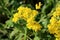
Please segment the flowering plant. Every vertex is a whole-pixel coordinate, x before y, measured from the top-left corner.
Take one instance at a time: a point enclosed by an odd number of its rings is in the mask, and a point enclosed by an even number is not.
[[[1,18],[0,23],[1,28],[0,29],[2,34],[0,38],[2,40],[60,40],[60,1],[58,0],[46,0],[42,1],[44,0],[41,1],[37,0],[36,2],[32,0],[28,1],[30,0],[20,0],[20,2],[15,0],[11,0],[13,1],[2,1],[0,2],[1,4],[0,11],[2,8],[3,12],[2,10],[0,15],[3,15],[3,19],[4,17],[3,21],[1,16],[0,20]],[[8,37],[4,39],[3,37],[6,36]],[[12,5],[12,9],[11,7]]]

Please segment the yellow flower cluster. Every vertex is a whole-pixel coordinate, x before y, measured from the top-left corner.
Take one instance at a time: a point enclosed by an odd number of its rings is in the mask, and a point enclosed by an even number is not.
[[[34,30],[35,32],[39,30],[41,30],[42,26],[37,22],[36,21],[32,21],[27,24],[27,28]]]
[[[53,33],[56,38],[56,40],[60,40],[60,6],[56,7],[56,10],[54,11],[50,20],[50,24],[48,24],[48,31],[49,31],[52,35]]]
[[[35,5],[36,9],[40,9],[42,5],[40,1],[39,3]]]
[[[16,10],[18,10],[17,14],[16,12],[13,17],[15,18],[13,18],[13,22],[17,23],[16,22],[20,19],[18,18],[22,18],[27,21],[29,20],[27,19],[31,19],[34,20],[34,18],[38,13],[39,12],[35,10],[31,10],[31,9],[27,7],[21,7],[23,6],[20,7]]]
[[[27,24],[26,25],[28,29],[33,29],[31,30],[37,31],[41,29],[41,25],[35,21],[35,17],[38,13],[38,11],[34,10],[33,10],[30,8],[21,6],[17,9],[18,11],[18,12],[14,14],[12,21],[16,23],[20,18],[24,18],[22,19],[26,20]]]

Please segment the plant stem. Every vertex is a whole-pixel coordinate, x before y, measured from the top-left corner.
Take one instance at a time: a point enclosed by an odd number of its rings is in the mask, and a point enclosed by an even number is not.
[[[24,40],[26,40],[27,28],[25,26],[25,31]]]

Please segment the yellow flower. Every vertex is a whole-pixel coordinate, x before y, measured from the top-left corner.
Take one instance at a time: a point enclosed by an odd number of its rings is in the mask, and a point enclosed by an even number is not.
[[[55,40],[59,40],[57,37]]]
[[[13,15],[13,17],[12,21],[16,23],[20,18],[24,19],[28,24],[29,26],[29,22],[31,25],[31,21],[34,21],[35,20],[35,16],[39,13],[37,12],[39,11],[33,10],[31,8],[20,6],[17,10],[19,11]],[[32,27],[27,27],[30,29]],[[36,30],[38,29],[36,26],[37,29]],[[34,27],[34,28],[35,28],[35,27]]]
[[[60,16],[60,5],[58,8],[57,6],[54,12],[53,11],[53,16],[56,17],[56,16]]]
[[[12,21],[16,23],[19,19],[19,17],[18,13],[15,13],[13,16]]]
[[[16,17],[15,17],[11,20],[15,23],[20,19]]]
[[[12,16],[14,17],[18,17],[18,13],[16,13]]]
[[[54,34],[55,33],[57,28],[55,26],[57,25],[53,25],[49,24],[48,27],[48,32],[49,30],[50,34]]]
[[[55,10],[55,11],[51,13],[53,13],[51,19],[50,20],[50,24],[48,24],[48,31],[56,37],[56,40],[60,40],[60,6],[58,5]]]
[[[25,10],[25,7],[21,6],[16,10],[21,11]]]
[[[32,16],[35,17],[38,13],[38,11],[34,10],[32,10]]]
[[[40,9],[42,5],[40,1],[39,3],[35,5],[36,9]]]
[[[54,12],[53,15],[54,17],[59,16],[60,16],[60,10],[59,12],[58,10]]]
[[[60,40],[60,37],[56,37],[56,39],[54,40]]]
[[[33,22],[27,23],[27,28],[30,29],[34,30],[35,32],[39,30],[41,30],[42,26],[37,22],[35,21],[31,21]]]
[[[51,17],[50,22],[51,24],[55,24],[57,21],[57,19],[53,17]]]
[[[30,24],[30,22],[35,20],[35,18],[31,17],[26,20],[28,24],[29,22]]]
[[[56,9],[56,11],[60,11],[60,7],[59,5]]]

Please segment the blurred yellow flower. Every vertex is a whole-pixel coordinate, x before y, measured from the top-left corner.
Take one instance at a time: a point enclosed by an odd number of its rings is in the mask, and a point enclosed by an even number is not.
[[[50,33],[51,34],[56,34],[58,30],[58,28],[57,24],[49,24],[48,26],[48,30]]]
[[[12,21],[16,23],[17,22],[19,18],[18,13],[15,13],[13,16]]]
[[[15,20],[17,21],[18,17],[19,19],[22,18],[27,21],[27,20],[31,20],[34,19],[34,18],[38,13],[38,11],[34,10],[31,9],[31,8],[20,6],[17,10],[19,11],[13,15],[13,20]],[[17,19],[15,19],[15,18],[16,18]],[[31,18],[32,18],[33,19],[31,19]]]
[[[32,16],[35,17],[38,13],[38,11],[34,10],[32,10]]]
[[[35,18],[31,17],[26,20],[28,24],[29,22],[30,24],[30,22],[35,20]]]
[[[56,38],[55,40],[60,40],[60,38]]]
[[[20,18],[15,17],[11,20],[16,23],[19,19]]]
[[[60,6],[58,7],[56,7],[55,11],[54,11],[52,16],[50,20],[50,24],[48,24],[48,31],[56,37],[56,40],[60,40]]]
[[[34,30],[36,33],[39,29],[40,31],[42,27],[38,22],[35,21],[31,21],[33,22],[27,23],[27,28],[30,29]]]
[[[57,21],[57,19],[53,17],[51,17],[50,22],[51,24],[55,24]]]
[[[40,9],[42,5],[40,1],[39,4],[38,2],[35,6],[36,9]]]
[[[54,13],[53,11],[53,16],[56,17],[56,16],[60,16],[60,6],[56,7],[56,9]]]
[[[57,40],[58,40],[58,38],[54,39]]]
[[[26,25],[28,29],[31,29],[35,31],[41,30],[42,26],[37,22],[35,21],[35,17],[38,13],[39,12],[35,10],[31,10],[33,9],[26,7],[22,7],[22,6],[17,9],[19,11],[13,15],[13,17],[12,21],[16,23],[20,18],[22,18],[28,23]]]

